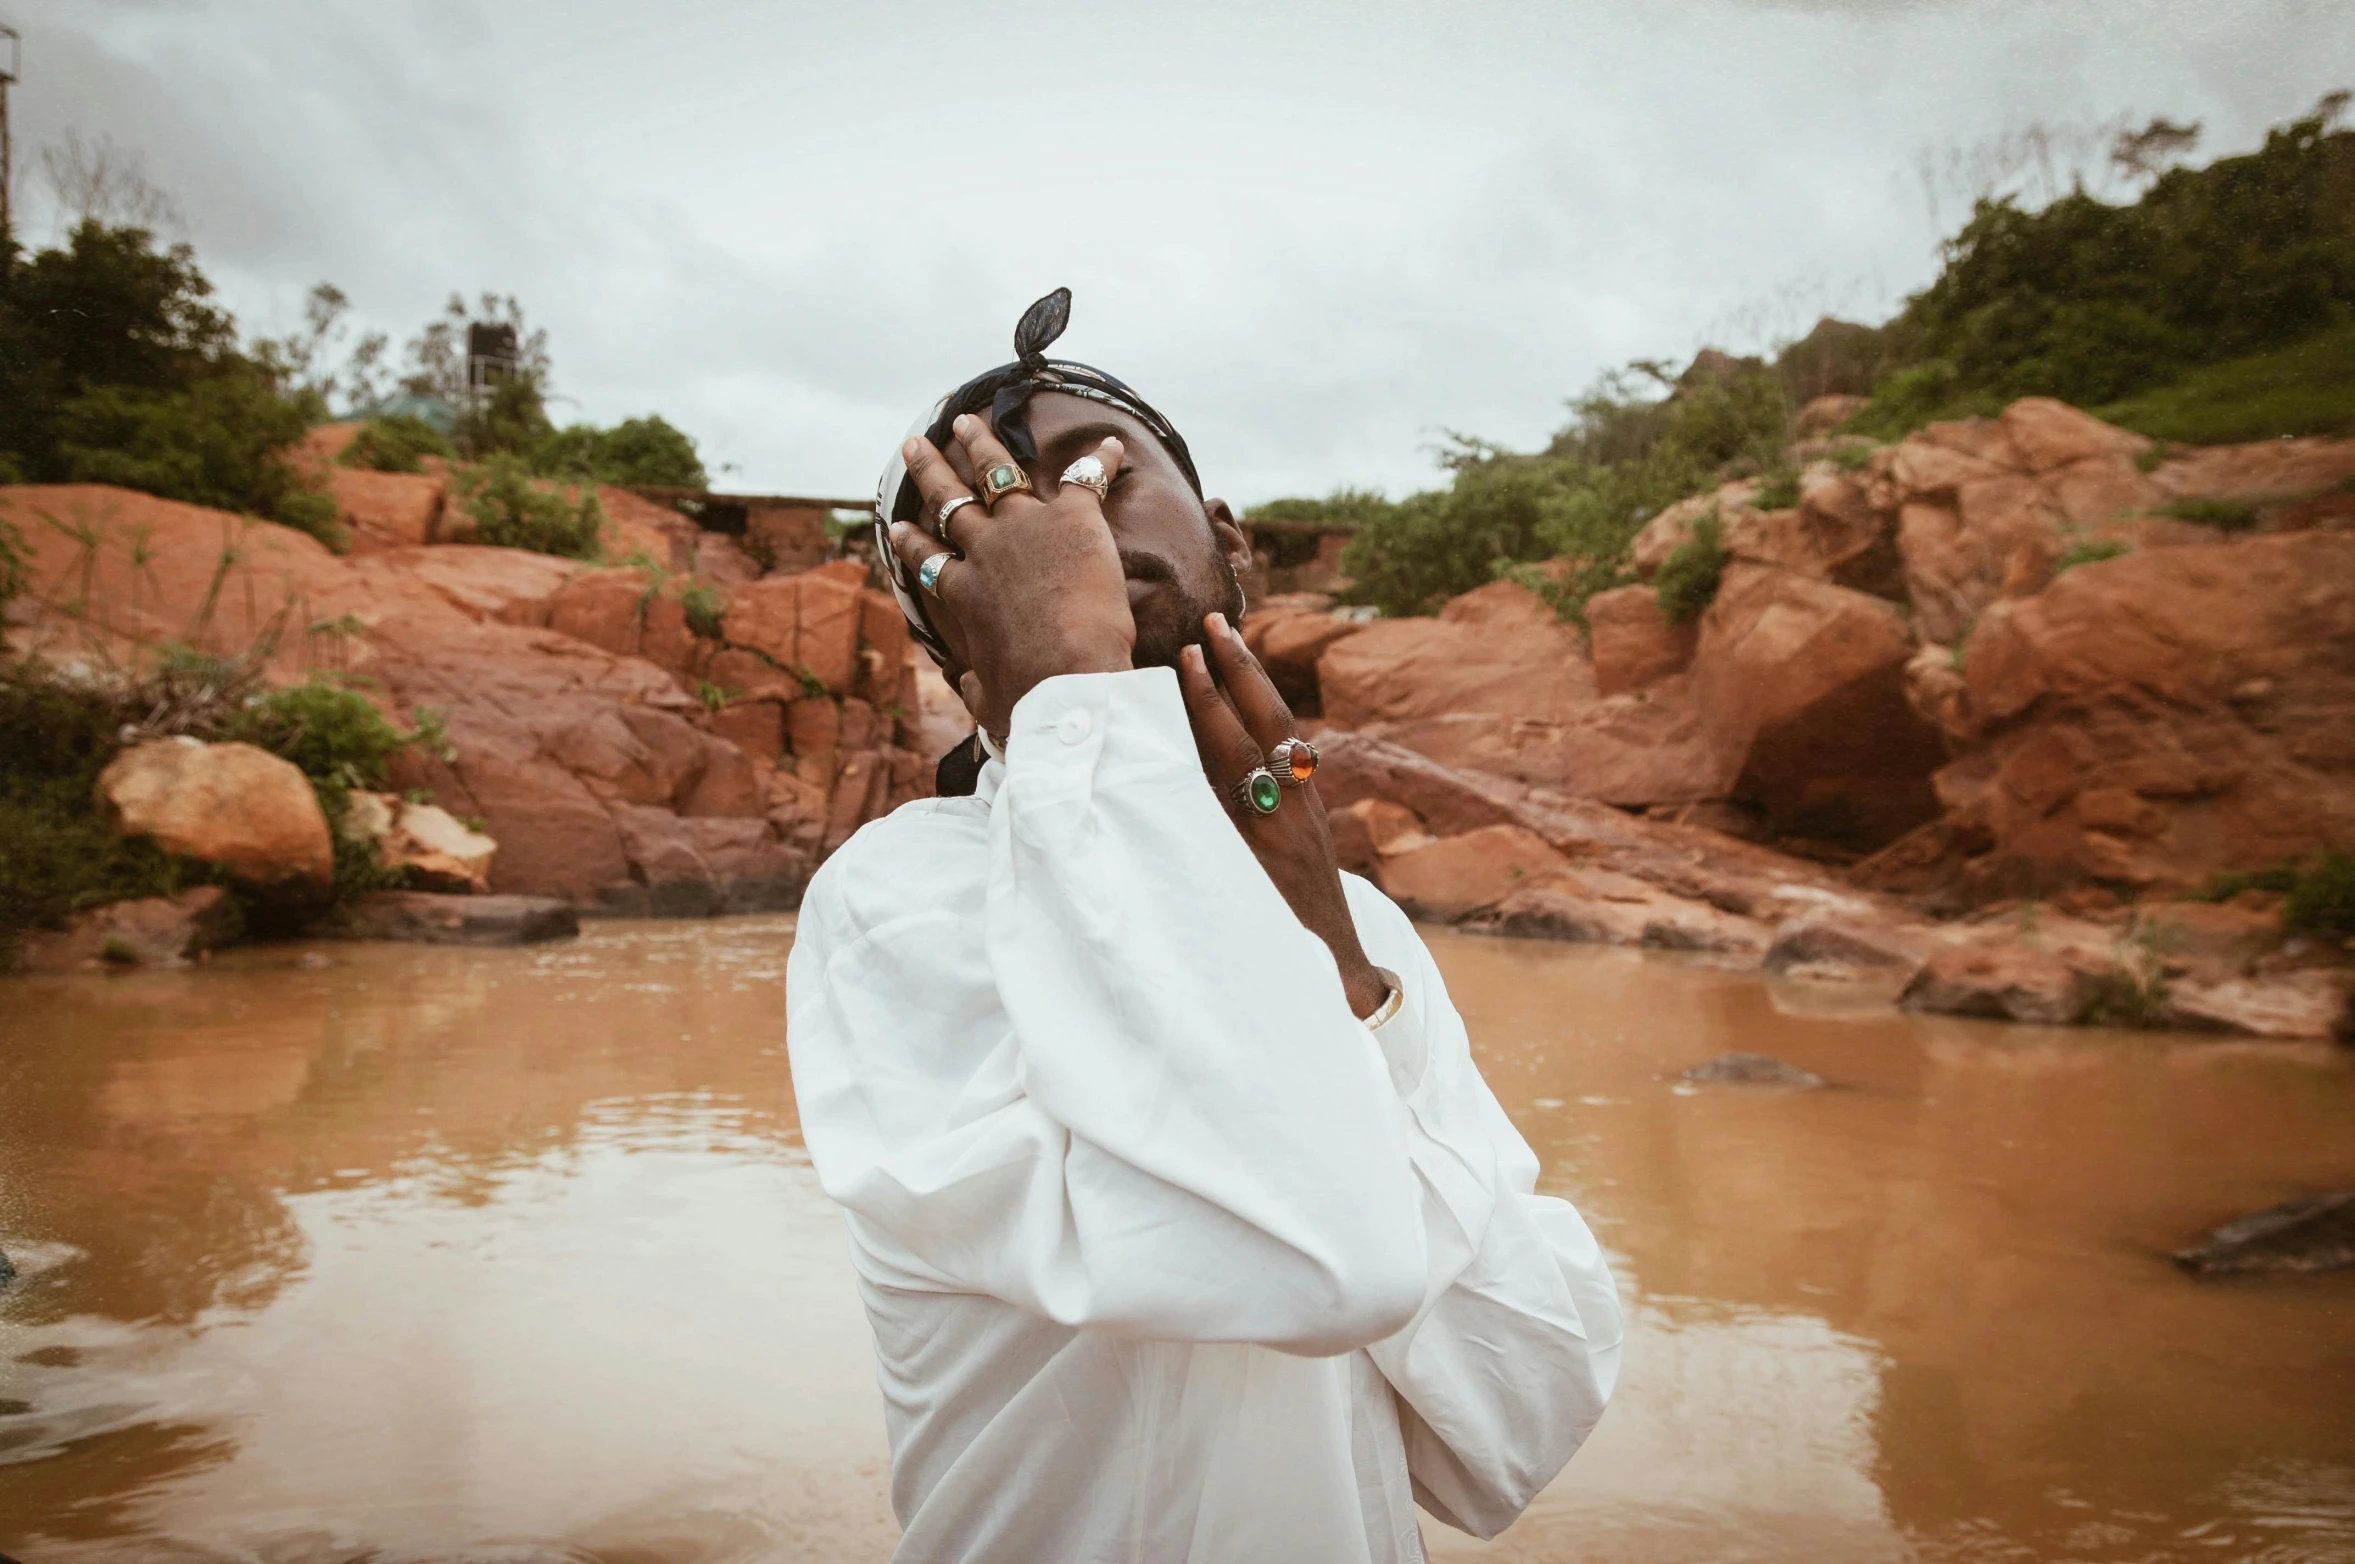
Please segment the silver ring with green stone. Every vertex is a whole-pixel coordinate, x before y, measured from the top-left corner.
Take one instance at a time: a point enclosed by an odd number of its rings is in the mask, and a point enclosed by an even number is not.
[[[1239,807],[1261,816],[1273,814],[1281,804],[1282,792],[1276,778],[1265,766],[1258,766],[1248,773],[1233,787],[1233,795]]]
[[[1009,493],[1031,491],[1033,487],[1030,477],[1019,465],[1011,462],[1004,462],[992,466],[982,474],[979,486],[981,499],[986,507],[994,507],[995,503]]]

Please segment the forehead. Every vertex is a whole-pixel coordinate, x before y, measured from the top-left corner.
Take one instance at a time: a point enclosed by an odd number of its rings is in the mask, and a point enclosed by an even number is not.
[[[1081,443],[1092,445],[1108,434],[1120,438],[1131,460],[1170,460],[1159,438],[1138,419],[1122,410],[1088,398],[1043,389],[1032,396],[1028,406],[1028,422],[1033,441],[1043,453],[1049,448]]]

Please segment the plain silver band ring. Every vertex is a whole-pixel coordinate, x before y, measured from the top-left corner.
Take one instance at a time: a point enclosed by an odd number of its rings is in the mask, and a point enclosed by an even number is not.
[[[916,575],[920,589],[937,594],[939,577],[946,564],[957,556],[952,552],[944,550],[928,557],[919,564]]]
[[[963,506],[979,503],[973,495],[960,495],[943,502],[936,511],[936,526],[944,532],[950,518],[956,510]]]

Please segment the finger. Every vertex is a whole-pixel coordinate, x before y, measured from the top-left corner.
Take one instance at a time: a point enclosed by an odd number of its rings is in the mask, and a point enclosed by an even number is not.
[[[958,417],[952,426],[954,435],[977,478],[1002,465],[1010,465],[1025,471],[997,438],[986,422],[976,415],[966,414]],[[1034,498],[1034,496],[1007,493],[998,503]]]
[[[1210,655],[1222,686],[1247,730],[1263,754],[1294,734],[1294,721],[1288,707],[1239,632],[1220,612],[1206,616]]]
[[[963,548],[964,525],[986,515],[986,508],[978,503],[960,506],[944,532],[938,519],[941,506],[955,497],[973,497],[974,490],[961,479],[940,451],[923,437],[913,437],[903,446],[903,458],[923,500],[923,528],[936,537],[946,537]]]
[[[1106,436],[1091,453],[1102,467],[1107,494],[1098,498],[1088,486],[1074,484],[1069,486],[1099,500],[1107,498],[1110,485],[1117,478],[1125,453],[1125,449],[1118,437]],[[1049,497],[1059,496],[1064,486],[1059,475],[1053,488],[1046,491]]]
[[[1209,778],[1224,798],[1228,789],[1263,760],[1263,754],[1216,685],[1200,646],[1189,645],[1180,653],[1178,672],[1182,696]]]
[[[935,556],[952,551],[940,540],[911,523],[898,522],[889,529],[889,539],[894,555],[910,576],[919,579],[922,566]],[[943,564],[928,595],[920,584],[917,592],[935,599],[935,618],[951,621],[940,626],[946,634],[953,627],[954,609],[950,599],[956,588],[952,581],[964,568],[964,561],[952,558]],[[941,607],[950,610],[946,617],[938,612]]]
[[[957,693],[968,712],[978,724],[983,722],[986,705],[986,692],[978,673],[967,669],[957,681]]]

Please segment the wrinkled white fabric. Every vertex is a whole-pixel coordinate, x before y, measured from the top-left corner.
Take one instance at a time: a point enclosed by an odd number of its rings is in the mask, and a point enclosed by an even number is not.
[[[1173,673],[1151,669],[1046,680],[1016,706],[1005,760],[988,763],[974,797],[917,801],[862,829],[811,881],[788,968],[789,1047],[803,1134],[824,1190],[843,1207],[877,1347],[904,1561],[1395,1564],[1424,1558],[1413,1504],[1484,1538],[1508,1525],[1593,1428],[1616,1378],[1622,1326],[1613,1281],[1595,1240],[1567,1202],[1532,1194],[1538,1164],[1481,1079],[1435,964],[1407,919],[1366,881],[1347,876],[1348,899],[1370,959],[1401,974],[1405,1007],[1376,1033],[1351,1015],[1332,956],[1284,904],[1204,780]]]

